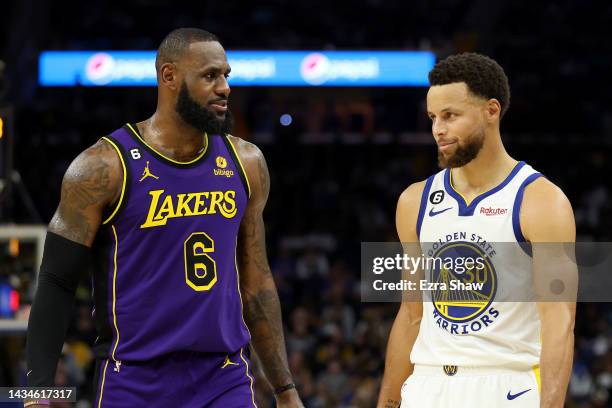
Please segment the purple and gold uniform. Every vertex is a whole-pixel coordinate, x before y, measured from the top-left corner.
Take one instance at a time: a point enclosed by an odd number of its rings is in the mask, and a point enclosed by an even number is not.
[[[95,319],[99,334],[95,348],[98,359],[96,407],[150,406],[205,407],[254,407],[253,385],[246,348],[251,337],[243,319],[236,254],[237,236],[250,194],[249,183],[234,146],[226,135],[206,135],[205,150],[191,162],[178,162],[162,155],[146,144],[135,125],[128,124],[103,139],[115,148],[121,160],[124,178],[120,200],[105,216],[94,246],[97,259],[94,277]]]

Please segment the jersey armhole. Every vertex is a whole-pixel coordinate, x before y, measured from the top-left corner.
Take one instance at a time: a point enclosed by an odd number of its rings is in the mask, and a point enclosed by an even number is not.
[[[522,182],[517,191],[513,206],[512,219],[513,230],[516,240],[525,253],[531,256],[532,252],[530,243],[528,243],[522,232],[520,221],[520,212],[524,194],[524,191],[527,186],[540,177],[544,176],[540,173],[535,173],[530,175]]]
[[[251,194],[251,189],[249,181],[245,170],[241,160],[236,150],[232,141],[230,140],[229,135],[223,135],[222,138],[226,145],[227,149],[232,157],[233,160],[236,165],[239,175],[248,197],[250,198]]]
[[[123,149],[120,145],[115,139],[110,136],[105,136],[100,139],[110,144],[116,151],[121,163],[123,176],[122,182],[122,186],[120,196],[116,204],[112,207],[107,210],[103,216],[104,222],[103,220],[102,225],[105,225],[115,218],[115,217],[123,207],[125,202],[127,201],[128,185],[127,181],[128,179],[128,168],[125,162]]]
[[[426,181],[424,189],[422,193],[421,199],[416,226],[417,236],[420,241],[420,233],[423,220],[425,213],[428,198],[430,189],[434,179],[436,175],[431,175]]]

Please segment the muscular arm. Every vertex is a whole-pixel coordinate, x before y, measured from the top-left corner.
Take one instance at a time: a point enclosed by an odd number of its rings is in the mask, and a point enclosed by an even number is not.
[[[379,408],[396,408],[400,406],[401,400],[401,387],[405,380],[413,371],[413,365],[410,361],[410,354],[418,334],[423,311],[422,301],[418,299],[403,300],[391,330],[386,352],[385,369],[377,406]],[[399,198],[396,214],[396,226],[400,240],[404,245],[404,250],[410,257],[419,257],[420,253],[416,250],[417,246],[412,244],[418,242],[416,226],[422,192],[425,184],[421,182],[412,185],[405,190]]]
[[[57,363],[70,319],[76,287],[89,255],[89,250],[99,226],[103,209],[115,199],[121,185],[120,179],[122,175],[119,165],[119,159],[108,142],[100,141],[76,157],[63,178],[60,204],[50,223],[38,280],[38,287],[29,318],[26,349],[27,359],[28,386],[53,386]]]
[[[101,222],[102,213],[106,207],[117,199],[120,193],[122,172],[118,156],[114,149],[108,142],[101,140],[80,154],[71,164],[66,172],[62,183],[60,203],[49,225],[49,231],[90,248]]]
[[[539,178],[526,188],[521,211],[521,227],[527,240],[533,243],[533,267],[536,291],[538,295],[544,297],[537,305],[541,323],[541,338],[542,348],[540,360],[541,384],[541,408],[559,408],[563,407],[571,370],[573,357],[575,310],[575,292],[577,285],[577,269],[571,254],[568,255],[568,246],[562,243],[575,243],[575,225],[571,205],[561,190],[546,179]],[[563,282],[565,292],[557,297],[550,289],[553,281]]]
[[[280,305],[275,283],[267,260],[263,214],[270,188],[268,168],[261,151],[254,145],[237,138],[231,138],[244,165],[251,188],[251,197],[240,227],[237,252],[240,274],[240,287],[244,305],[244,318],[252,337],[251,342],[262,364],[265,375],[274,389],[293,382],[288,366],[283,330]],[[280,394],[277,398],[278,402],[294,407],[302,407],[295,390],[290,390]]]

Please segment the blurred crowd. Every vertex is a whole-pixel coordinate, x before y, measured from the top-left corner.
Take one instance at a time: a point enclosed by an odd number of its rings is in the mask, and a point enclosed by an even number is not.
[[[126,122],[143,120],[155,109],[154,89],[44,89],[36,86],[36,57],[42,49],[154,49],[170,28],[195,25],[217,33],[228,49],[428,49],[442,57],[456,51],[480,50],[496,58],[509,74],[512,93],[511,108],[502,124],[502,133],[510,154],[533,165],[564,190],[574,207],[579,240],[612,241],[612,188],[611,184],[612,112],[607,101],[612,41],[602,42],[612,15],[612,3],[593,1],[456,1],[419,1],[359,0],[294,2],[275,0],[259,2],[201,2],[197,9],[151,0],[127,0],[120,3],[32,0],[8,4],[0,18],[0,59],[7,61],[8,97],[16,107],[15,167],[34,206],[30,207],[22,195],[16,202],[10,218],[21,223],[47,223],[57,205],[62,174],[78,152]],[[229,101],[236,118],[235,134],[257,143],[265,154],[271,173],[271,194],[265,214],[269,258],[281,298],[290,366],[307,407],[373,407],[382,373],[387,339],[398,305],[360,302],[360,242],[397,240],[394,223],[396,199],[404,188],[436,171],[436,156],[424,107],[425,89],[235,89]],[[600,408],[612,406],[612,308],[608,303],[578,305],[574,362],[567,406],[574,408]],[[57,383],[78,385],[82,408],[92,400],[93,357],[91,346],[96,335],[91,319],[90,281],[85,278],[77,293],[77,305],[58,372]],[[23,338],[0,338],[0,385],[24,383]],[[0,275],[20,288],[26,316],[31,294],[31,260],[17,262],[2,252]],[[255,363],[257,396],[261,408],[271,407],[271,393]],[[280,122],[281,115],[291,115],[290,124]],[[39,11],[25,24],[30,8]]]

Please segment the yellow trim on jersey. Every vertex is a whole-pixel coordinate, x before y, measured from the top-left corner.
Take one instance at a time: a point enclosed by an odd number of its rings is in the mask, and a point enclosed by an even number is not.
[[[452,169],[449,169],[450,174],[449,176],[449,180],[451,188],[458,194],[461,196],[467,206],[469,206],[471,202],[468,202],[468,201],[463,194],[460,193],[454,186],[453,182]]]
[[[109,361],[107,358],[102,375],[102,381],[100,390],[100,394],[98,404],[98,408],[102,407],[101,406],[102,399],[104,387],[105,379],[105,377]]]
[[[249,378],[250,382],[250,387],[252,398],[252,402],[254,407],[257,408],[257,406],[255,402],[255,396],[253,388],[253,384],[254,382],[253,378],[249,373],[248,362],[243,356],[243,348],[241,348],[240,351],[240,357],[245,364],[246,366],[246,376]]]
[[[533,368],[537,383],[539,392],[541,395],[541,380],[540,367],[539,365],[535,365]]]
[[[245,170],[244,166],[230,137],[227,134],[227,139],[235,155],[238,160],[238,163],[241,168],[246,180],[248,192],[248,196],[250,199],[251,193],[251,189],[248,176],[246,171]]]
[[[187,162],[183,162],[172,159],[166,156],[155,149],[144,140],[137,131],[133,128],[131,124],[127,123],[127,125],[129,128],[140,141],[150,149],[160,156],[167,160],[177,164],[183,164],[181,165],[191,164],[197,161],[203,157],[206,153],[208,149],[209,142],[208,141],[208,137],[207,133],[204,133],[205,146],[202,152],[195,158]]]
[[[243,303],[239,284],[240,280],[240,279],[237,260],[237,239],[236,237],[235,250],[235,265],[237,281],[237,289],[239,296],[241,307],[241,316],[243,323],[249,334],[249,336],[251,336],[250,331],[244,319],[243,308]]]
[[[116,350],[119,342],[120,335],[117,323],[116,308],[116,286],[117,264],[118,240],[116,230],[114,225],[111,226],[115,240],[114,259],[113,282],[113,287],[112,291],[113,295],[112,310],[114,326],[116,331],[116,342],[111,355],[114,361],[117,361],[115,355]]]
[[[122,167],[123,171],[123,179],[121,193],[119,199],[115,208],[111,214],[107,219],[102,222],[103,225],[108,223],[115,215],[121,206],[124,196],[126,188],[127,178],[127,174],[125,162],[120,150],[116,144],[111,140],[106,137],[100,138],[109,143],[116,150],[121,162]]]

